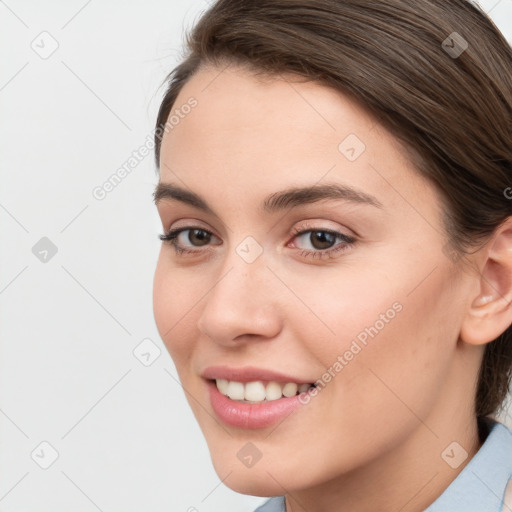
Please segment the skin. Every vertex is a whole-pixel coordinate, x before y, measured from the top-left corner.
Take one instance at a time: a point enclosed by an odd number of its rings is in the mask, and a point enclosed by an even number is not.
[[[205,246],[181,233],[181,246],[198,252],[178,255],[170,243],[163,243],[154,278],[154,312],[158,329],[172,357],[192,409],[206,439],[218,477],[237,492],[261,496],[286,495],[287,510],[373,512],[422,511],[441,494],[480,447],[473,403],[476,380],[484,346],[510,324],[510,269],[500,263],[510,251],[510,228],[471,258],[470,272],[446,256],[440,197],[436,189],[415,170],[398,141],[357,104],[335,90],[288,75],[264,79],[232,64],[229,68],[204,67],[182,88],[174,109],[195,97],[199,104],[163,137],[160,161],[160,181],[181,186],[201,196],[214,211],[213,215],[177,200],[165,199],[156,202],[163,229],[196,226],[213,233]],[[251,430],[225,426],[215,419],[201,372],[210,365],[251,366],[280,371],[314,383],[344,354],[358,334],[378,320],[396,302],[403,308],[316,396],[277,426]],[[383,208],[337,199],[326,200],[273,213],[263,212],[259,206],[265,197],[288,187],[336,182],[373,195]],[[335,239],[330,247],[345,247],[330,258],[301,254],[323,250],[311,234],[292,236],[292,228],[339,231],[357,239],[351,246]],[[367,148],[354,162],[348,160],[337,147],[350,134],[356,134]],[[250,265],[236,253],[236,247],[249,235],[262,247],[263,253]],[[442,459],[441,453],[455,440],[469,455],[455,470]],[[258,447],[263,457],[249,469],[237,457],[237,453],[249,440]]]

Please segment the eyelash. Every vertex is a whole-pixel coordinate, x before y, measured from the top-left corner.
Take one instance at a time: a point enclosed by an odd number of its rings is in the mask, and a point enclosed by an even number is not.
[[[294,228],[290,235],[294,238],[300,235],[315,232],[326,233],[333,236],[343,243],[336,245],[331,248],[323,250],[300,250],[300,256],[305,257],[311,257],[319,259],[329,259],[335,257],[335,254],[346,251],[351,246],[355,244],[356,240],[354,237],[333,230],[317,228],[309,226],[304,226],[300,228]],[[179,234],[186,231],[199,230],[211,236],[216,236],[209,231],[201,227],[195,226],[189,226],[181,228],[172,229],[158,236],[160,240],[166,243],[170,243],[173,247],[177,255],[190,254],[195,254],[203,251],[197,250],[186,249],[179,245],[177,241]]]

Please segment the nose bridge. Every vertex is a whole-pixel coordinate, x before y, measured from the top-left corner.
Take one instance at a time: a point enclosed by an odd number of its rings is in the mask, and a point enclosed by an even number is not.
[[[198,320],[198,328],[211,338],[220,343],[228,343],[241,335],[248,334],[271,337],[278,333],[279,327],[278,311],[272,299],[275,295],[270,289],[272,280],[269,280],[269,271],[266,267],[265,260],[262,256],[262,248],[253,240],[244,240],[230,251],[230,255],[226,258],[218,277],[206,297],[201,314]]]

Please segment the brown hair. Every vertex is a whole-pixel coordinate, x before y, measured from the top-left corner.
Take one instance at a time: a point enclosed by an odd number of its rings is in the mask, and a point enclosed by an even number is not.
[[[400,140],[418,171],[434,183],[444,204],[445,225],[451,252],[460,258],[469,249],[486,240],[512,212],[512,203],[505,192],[512,183],[512,48],[488,16],[475,4],[466,0],[262,0],[218,0],[204,13],[187,38],[187,56],[167,77],[168,87],[156,118],[155,155],[158,169],[161,141],[168,117],[183,86],[203,64],[234,63],[269,76],[292,73],[330,86],[354,99]],[[512,354],[512,326],[487,346],[480,370],[475,408],[478,417],[496,413],[506,396],[511,380]]]

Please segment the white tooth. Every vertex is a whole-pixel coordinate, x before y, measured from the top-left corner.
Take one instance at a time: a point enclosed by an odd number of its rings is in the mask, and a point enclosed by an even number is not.
[[[308,383],[304,384],[301,384],[298,389],[299,393],[305,392],[306,391],[310,388],[310,384],[306,384]]]
[[[297,394],[298,387],[296,383],[287,383],[283,388],[282,392],[285,397],[291,397]]]
[[[217,379],[216,381],[217,387],[221,394],[226,395],[227,395],[228,385],[228,380],[222,379]]]
[[[282,398],[282,389],[281,385],[275,382],[269,382],[266,387],[266,398],[269,402],[270,401]]]
[[[244,395],[246,400],[251,401],[263,401],[265,398],[265,387],[261,381],[255,381],[253,382],[249,382],[245,384],[245,391]]]
[[[244,400],[244,384],[240,382],[233,381],[229,381],[227,391],[227,395],[230,399],[235,400]]]

